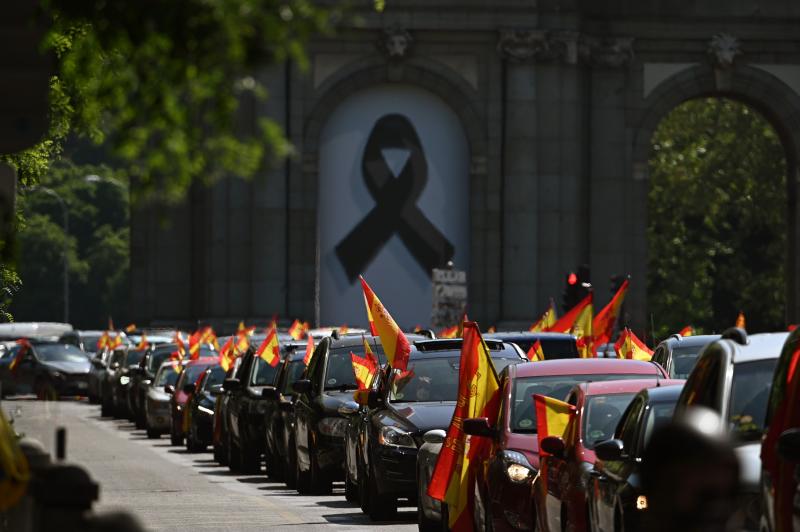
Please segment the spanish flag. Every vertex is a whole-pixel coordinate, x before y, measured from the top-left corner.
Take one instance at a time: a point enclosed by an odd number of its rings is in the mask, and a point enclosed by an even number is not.
[[[379,336],[376,328],[374,322],[371,310],[370,311],[370,306],[368,302],[366,297],[366,293],[363,293],[364,299],[367,315],[370,331],[372,336]]]
[[[739,328],[746,329],[746,321],[744,313],[741,310],[738,315],[735,323],[735,327]]]
[[[308,335],[306,350],[303,360],[303,364],[307,366],[310,361],[314,351],[315,347],[314,340],[312,336]]]
[[[273,367],[277,366],[280,360],[280,350],[276,328],[271,328],[265,339],[256,351],[256,355],[261,358]]]
[[[28,339],[23,338],[16,341],[16,342],[20,347],[16,354],[9,364],[9,371],[15,372],[23,358],[28,351],[30,349],[31,345]]]
[[[139,344],[136,346],[135,350],[137,351],[141,351],[145,350],[149,348],[149,344],[146,339],[146,335],[143,331]]]
[[[361,357],[351,352],[351,361],[356,382],[359,390],[364,390],[368,389],[372,381],[373,376],[377,370],[377,366],[373,361],[366,357]]]
[[[100,351],[107,347],[109,343],[110,339],[110,337],[108,331],[104,331],[100,337],[97,343],[97,350]]]
[[[452,339],[458,337],[459,327],[455,325],[444,329],[439,332],[438,337],[444,339]]]
[[[678,334],[683,337],[687,337],[692,336],[696,333],[691,325],[687,325],[687,326],[680,330]]]
[[[132,333],[136,331],[137,329],[137,327],[135,323],[131,323],[125,327],[125,332],[128,333]]]
[[[122,341],[121,334],[117,333],[115,337],[109,339],[108,342],[108,348],[112,350],[116,349],[122,346]]]
[[[456,532],[472,529],[476,467],[491,448],[492,442],[485,438],[468,436],[462,431],[463,420],[467,418],[486,417],[492,425],[497,421],[500,403],[499,382],[487,347],[482,338],[477,323],[466,321],[459,370],[459,383],[457,404],[428,488],[428,496],[448,504],[449,528]]]
[[[349,327],[346,325],[348,324],[344,324],[340,326],[339,325],[338,332],[341,335],[347,334],[349,330]]]
[[[580,326],[585,335],[586,330],[591,331],[591,327],[593,307],[593,293],[589,291],[588,295],[551,326],[547,330],[551,332],[557,332],[566,333],[572,331],[576,325]]]
[[[374,353],[365,337],[362,336],[363,346],[364,344],[365,353],[366,357],[373,362],[376,368],[380,366],[380,363],[378,358]]]
[[[403,370],[407,369],[410,346],[405,336],[381,302],[363,278],[359,277],[368,307],[372,315],[382,345],[389,364],[392,368]]]
[[[236,357],[233,347],[234,337],[230,337],[224,344],[220,350],[219,359],[220,366],[227,372],[233,364]]]
[[[244,355],[250,347],[250,341],[249,337],[248,330],[243,330],[245,331],[240,332],[235,336],[234,345],[234,351],[237,356]]]
[[[527,354],[527,358],[532,362],[535,361],[541,361],[545,360],[543,351],[540,340],[536,340],[531,346]]]
[[[557,319],[554,302],[551,297],[548,307],[536,323],[533,324],[529,329],[530,332],[540,332],[547,331],[556,324]]]
[[[295,319],[288,329],[288,332],[294,340],[298,340],[302,339],[305,333],[304,328],[304,324],[297,319]]]
[[[549,436],[555,436],[564,438],[570,424],[575,417],[576,411],[575,407],[563,401],[550,397],[534,393],[533,398],[537,422],[537,436],[539,444],[539,450],[540,454],[546,454],[541,448],[541,443],[543,439]]]
[[[608,304],[595,316],[592,324],[593,334],[593,342],[595,346],[609,342],[614,331],[614,326],[617,321],[621,307],[623,303],[629,287],[629,280],[625,279],[621,286]]]
[[[648,361],[652,358],[653,351],[648,348],[629,328],[625,328],[615,344],[615,350],[619,358],[624,359],[628,359]]]

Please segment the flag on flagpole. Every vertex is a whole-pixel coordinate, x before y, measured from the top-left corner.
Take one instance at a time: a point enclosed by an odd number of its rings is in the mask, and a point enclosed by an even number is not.
[[[135,323],[130,323],[132,324],[128,324],[125,328],[125,332],[128,333],[132,333],[136,331],[137,329],[137,327]]]
[[[378,334],[373,318],[369,303],[368,303],[365,292],[363,292],[364,301],[366,309],[369,327],[372,336],[378,336]]]
[[[538,394],[532,396],[534,403],[537,421],[537,436],[539,444],[539,450],[540,454],[546,454],[542,449],[541,444],[542,440],[549,436],[555,436],[564,438],[568,428],[575,416],[576,412],[575,407],[563,401],[550,397]]]
[[[529,329],[530,332],[543,332],[548,330],[556,324],[557,317],[553,300],[551,297],[548,307],[538,320]]]
[[[744,313],[741,310],[738,315],[735,323],[735,327],[739,328],[746,329],[746,321]]]
[[[458,338],[458,325],[453,325],[455,326],[448,327],[440,331],[437,338],[448,339]]]
[[[487,347],[482,338],[477,323],[467,321],[464,325],[464,335],[459,370],[458,400],[428,488],[428,496],[448,504],[448,527],[455,532],[472,530],[476,466],[489,450],[492,442],[485,438],[467,436],[462,429],[463,419],[486,416],[491,424],[496,423],[500,406],[499,382]]]
[[[104,331],[98,340],[97,345],[97,350],[100,351],[107,347],[109,345],[110,339],[109,333],[108,331]]]
[[[265,339],[256,351],[256,355],[261,358],[273,367],[277,366],[280,360],[280,349],[276,329],[272,327],[269,331]]]
[[[374,374],[377,370],[377,367],[375,363],[367,357],[361,357],[352,352],[350,352],[351,358],[352,366],[356,382],[359,390],[365,390],[369,388]]]
[[[609,303],[595,316],[592,323],[593,335],[593,342],[595,346],[609,342],[613,334],[615,325],[621,308],[627,293],[630,281],[626,278]]]
[[[13,373],[16,371],[19,365],[23,358],[30,348],[31,346],[30,342],[26,338],[22,338],[17,340],[16,342],[20,347],[16,354],[9,364],[9,371]]]
[[[406,370],[410,349],[410,345],[407,339],[394,320],[364,279],[360,277],[361,284],[368,307],[372,315],[384,352],[391,367],[395,369]]]
[[[123,341],[122,343],[121,333],[117,333],[114,337],[109,339],[108,344],[108,348],[112,350],[116,349],[122,346]]]
[[[147,341],[146,335],[143,331],[139,344],[136,346],[135,351],[140,351],[145,350],[149,348],[149,344]]]
[[[293,339],[298,340],[302,339],[305,333],[304,328],[304,324],[297,319],[295,319],[288,329],[288,332]]]
[[[224,371],[228,371],[233,364],[236,357],[234,353],[233,342],[234,344],[234,338],[232,335],[223,345],[219,351],[219,362]]]
[[[306,350],[303,360],[303,364],[307,366],[310,361],[312,356],[315,349],[314,338],[310,335],[308,335]]]
[[[589,292],[587,296],[583,299],[546,330],[552,332],[557,332],[566,333],[571,331],[577,323],[584,326],[587,316],[586,310],[592,308],[593,304],[593,293]],[[591,311],[588,315],[589,322],[591,325]],[[585,328],[591,330],[591,326]],[[583,320],[583,324],[579,323]]]
[[[696,333],[691,325],[687,325],[687,326],[681,329],[678,334],[683,337],[687,337],[692,336]]]
[[[625,328],[615,344],[615,348],[618,358],[648,361],[652,358],[653,353],[629,328]]]
[[[527,354],[527,358],[532,362],[535,361],[541,361],[545,360],[543,351],[540,340],[536,340],[531,346]]]

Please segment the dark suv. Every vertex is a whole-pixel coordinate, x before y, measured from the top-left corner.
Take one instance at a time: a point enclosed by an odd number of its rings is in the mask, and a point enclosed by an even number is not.
[[[226,408],[227,424],[227,438],[228,466],[231,471],[259,472],[261,457],[265,449],[265,430],[264,419],[266,399],[263,395],[264,387],[273,385],[278,371],[278,366],[274,367],[255,354],[251,347],[244,356],[235,377],[224,380],[223,388],[228,397]]]

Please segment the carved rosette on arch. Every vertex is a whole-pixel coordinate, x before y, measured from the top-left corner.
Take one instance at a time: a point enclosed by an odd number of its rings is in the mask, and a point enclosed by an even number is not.
[[[634,58],[634,51],[633,49],[634,37],[598,37],[582,35],[580,41],[579,51],[581,59],[588,64],[595,66],[617,68],[625,66],[631,63]]]
[[[413,44],[413,38],[408,30],[399,25],[394,25],[383,29],[376,44],[377,48],[389,59],[398,60],[407,57]]]

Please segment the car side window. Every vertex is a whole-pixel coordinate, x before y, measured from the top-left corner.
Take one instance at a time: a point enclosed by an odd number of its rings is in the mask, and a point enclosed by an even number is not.
[[[645,402],[643,398],[637,397],[629,406],[622,418],[617,428],[615,436],[623,442],[623,456],[635,456],[636,450],[636,444],[640,417],[645,406]]]
[[[703,405],[716,409],[715,401],[720,377],[720,365],[718,353],[714,352],[701,357],[701,359],[690,375],[686,383],[684,393],[686,397],[685,405]]]
[[[312,390],[315,394],[320,388],[320,383],[321,377],[319,374],[318,368],[323,364],[322,359],[324,359],[325,352],[328,348],[327,342],[320,342],[313,353],[307,369],[307,378],[311,380],[312,386]]]

